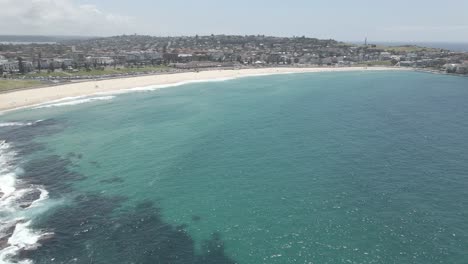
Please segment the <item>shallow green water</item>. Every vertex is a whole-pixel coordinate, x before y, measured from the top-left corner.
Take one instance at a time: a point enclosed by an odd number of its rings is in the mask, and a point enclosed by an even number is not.
[[[0,117],[1,121],[46,119],[43,127],[54,126],[56,131],[33,137],[46,148],[28,156],[28,161],[43,160],[25,168],[26,174],[39,168],[42,176],[54,174],[50,181],[51,200],[60,202],[35,220],[36,228],[54,230],[58,235],[28,257],[39,263],[85,263],[468,263],[468,78],[409,72],[349,72],[253,77],[223,82],[201,83],[148,92],[119,95],[112,100],[18,112]],[[56,185],[59,180],[72,186]]]

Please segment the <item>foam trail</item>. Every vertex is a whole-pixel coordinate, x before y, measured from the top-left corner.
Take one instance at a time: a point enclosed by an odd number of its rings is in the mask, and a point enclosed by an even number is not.
[[[23,126],[31,126],[38,123],[44,121],[42,120],[37,120],[39,121],[31,122],[6,122],[0,123],[0,127],[6,127]]]
[[[81,104],[96,101],[100,101],[111,100],[115,98],[115,96],[102,96],[100,97],[88,97],[90,98],[82,97],[77,97],[70,101],[70,98],[67,98],[67,100],[63,99],[49,102],[45,104],[34,107],[33,109],[37,109],[55,107],[68,106]]]

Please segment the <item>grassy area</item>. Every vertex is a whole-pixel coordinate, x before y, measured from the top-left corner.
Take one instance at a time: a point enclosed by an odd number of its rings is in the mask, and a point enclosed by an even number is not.
[[[167,69],[167,66],[149,66],[145,67],[123,68],[106,68],[102,70],[98,69],[92,69],[88,71],[85,70],[81,70],[77,72],[65,72],[59,71],[47,73],[49,72],[45,71],[40,73],[28,74],[27,77],[50,77],[48,76],[57,77],[63,77],[86,76],[97,76],[115,74],[136,73],[149,72],[162,71]]]
[[[4,79],[0,79],[0,92],[17,89],[26,88],[37,86],[41,85],[41,82],[32,80],[14,80]]]
[[[52,72],[48,73],[47,71],[44,71],[40,73],[27,74],[28,77],[63,77],[72,76],[71,74],[64,72]]]
[[[363,63],[355,64],[355,66],[362,66],[360,67],[369,66],[393,66],[393,65],[391,61],[370,61]]]
[[[441,49],[430,48],[417,46],[413,45],[395,46],[386,46],[378,45],[375,47],[369,49],[374,49],[383,50],[389,52],[394,52],[398,53],[405,52],[409,53],[410,52],[414,52],[427,51],[429,52],[434,51],[438,51]]]

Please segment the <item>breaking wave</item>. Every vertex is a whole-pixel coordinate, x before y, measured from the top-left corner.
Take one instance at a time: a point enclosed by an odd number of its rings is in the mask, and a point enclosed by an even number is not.
[[[44,121],[42,120],[37,120],[39,121],[31,122],[6,122],[0,123],[0,127],[5,127],[24,126],[29,126],[34,125],[38,123]]]
[[[22,252],[34,250],[41,246],[40,242],[45,239],[49,238],[54,234],[31,228],[32,218],[39,207],[43,207],[48,199],[48,193],[43,186],[33,185],[22,182],[18,177],[22,172],[21,168],[17,165],[17,156],[11,145],[4,141],[0,141],[0,264],[31,264],[32,260],[19,260],[15,258]]]
[[[155,85],[144,87],[138,87],[127,89],[120,91],[122,93],[129,92],[148,91],[152,91],[160,89],[181,86],[189,84],[199,83],[214,82],[220,82],[237,79],[235,77],[232,77],[228,78],[219,78],[215,79],[195,80],[179,82],[171,84]]]
[[[80,96],[82,97],[77,97],[71,98],[71,97],[53,101],[34,107],[33,109],[49,108],[54,107],[68,106],[82,104],[91,102],[96,101],[100,101],[111,100],[115,98],[115,96],[106,96],[94,97],[90,97]]]

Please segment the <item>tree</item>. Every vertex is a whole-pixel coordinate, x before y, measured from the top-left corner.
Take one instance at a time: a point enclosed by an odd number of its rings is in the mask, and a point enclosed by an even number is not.
[[[3,66],[4,65],[0,66],[0,77],[3,76],[4,72]]]
[[[66,71],[67,67],[66,68],[65,62],[62,62],[61,67],[62,70],[65,71]]]
[[[55,66],[53,61],[49,62],[48,72],[49,71],[50,72],[54,72],[55,70]]]
[[[39,52],[38,57],[38,62],[37,66],[39,73],[41,72],[42,68],[42,64],[41,62],[42,58],[42,54],[43,53]]]
[[[19,73],[21,74],[25,74],[25,69],[23,59],[22,57],[18,57],[18,61]]]

